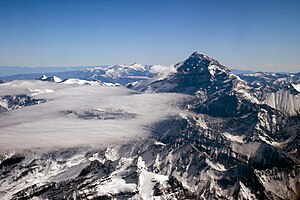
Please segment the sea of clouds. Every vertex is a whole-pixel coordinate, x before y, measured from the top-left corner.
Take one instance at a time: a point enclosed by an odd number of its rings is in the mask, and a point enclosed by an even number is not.
[[[0,151],[5,151],[31,149],[40,148],[44,149],[84,146],[106,146],[146,137],[150,134],[149,126],[155,122],[162,120],[170,116],[185,112],[177,107],[179,101],[183,101],[189,97],[185,95],[170,93],[141,93],[122,87],[89,86],[68,85],[38,81],[13,81],[4,84],[0,84],[0,96],[22,94],[26,94],[38,99],[46,99],[48,102],[38,105],[29,106],[18,109],[0,113]],[[65,114],[67,110],[76,111],[101,110],[116,110],[124,112],[136,114],[134,118],[127,119],[125,118],[106,120],[88,120],[70,116]]]

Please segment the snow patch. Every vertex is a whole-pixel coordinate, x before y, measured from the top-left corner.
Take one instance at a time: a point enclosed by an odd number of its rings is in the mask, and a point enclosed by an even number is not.
[[[194,117],[195,122],[196,120],[196,125],[204,129],[208,129],[208,127],[203,117],[202,116],[198,116],[198,118],[196,118]]]
[[[300,93],[296,94],[293,94],[288,90],[281,89],[276,92],[272,93],[268,93],[265,98],[261,103],[266,104],[280,111],[289,116],[296,116],[300,114]],[[293,87],[297,90],[299,85],[294,85]]]
[[[248,200],[256,199],[256,196],[253,194],[251,192],[242,182],[239,182],[240,186],[240,193],[242,197],[239,198],[243,199]]]
[[[43,80],[46,80],[48,77],[46,75],[41,75],[43,76],[39,79]]]
[[[146,70],[144,65],[143,65],[139,63],[135,63],[130,65],[127,67],[135,70],[145,71]]]
[[[139,177],[139,182],[138,186],[140,193],[141,200],[142,199],[146,200],[150,199],[154,199],[153,192],[154,192],[153,189],[156,183],[162,183],[168,180],[168,176],[163,175],[155,174],[146,170],[145,162],[143,160],[141,156],[140,158],[139,156],[137,165],[138,169]]]
[[[155,140],[154,145],[161,146],[165,146],[167,145],[163,143],[158,141],[156,141]]]
[[[137,187],[137,185],[133,183],[126,183],[126,182],[118,173],[111,176],[106,180],[102,181],[97,187],[97,195],[99,196],[103,196],[109,194],[115,194],[124,193],[135,192]]]
[[[54,76],[52,78],[53,82],[59,83],[62,82],[62,79],[58,78],[60,77]]]
[[[65,84],[69,84],[84,85],[101,85],[101,82],[97,81],[89,81],[80,79],[70,78],[68,79],[67,79],[60,83]]]
[[[207,158],[205,160],[206,164],[210,166],[211,168],[216,170],[219,171],[226,171],[226,169],[223,165],[219,163],[215,163]]]
[[[292,84],[292,87],[299,92],[300,92],[300,84]]]
[[[209,73],[213,76],[211,77],[214,77],[216,73],[221,73],[219,72],[226,73],[227,75],[228,72],[224,69],[220,67],[217,65],[211,64],[213,65],[208,66]]]
[[[227,132],[223,132],[222,135],[227,139],[234,142],[240,143],[244,143],[244,136],[241,136],[233,135]]]

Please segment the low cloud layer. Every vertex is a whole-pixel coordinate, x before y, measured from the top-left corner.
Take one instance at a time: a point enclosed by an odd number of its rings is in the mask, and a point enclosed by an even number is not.
[[[30,106],[0,114],[0,151],[5,151],[42,148],[87,146],[103,146],[135,139],[148,136],[149,132],[147,126],[152,123],[167,117],[184,111],[177,109],[176,103],[188,97],[180,94],[138,94],[131,90],[121,87],[85,86],[61,85],[61,84],[36,81],[14,81],[0,85],[0,96],[7,95],[23,94],[34,95],[34,98],[47,99],[47,102],[39,105]],[[132,118],[119,118],[108,120],[88,120],[75,117],[71,117],[64,111],[74,111],[81,112],[97,110],[102,111],[107,109],[120,112],[137,114]],[[48,92],[43,93],[42,91],[52,91]],[[41,91],[39,94],[35,91]]]
[[[176,73],[176,69],[175,69],[174,65],[163,66],[159,65],[153,65],[151,68],[151,72],[155,74],[157,74],[158,77],[160,77],[160,79],[167,77],[169,74]]]

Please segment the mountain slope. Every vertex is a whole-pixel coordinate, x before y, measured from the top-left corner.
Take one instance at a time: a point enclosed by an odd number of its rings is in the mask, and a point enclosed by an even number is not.
[[[148,130],[149,134],[135,140],[127,140],[122,143],[112,143],[107,147],[73,148],[54,150],[33,150],[16,153],[8,153],[0,156],[0,196],[4,198],[19,199],[39,198],[44,199],[197,199],[205,200],[210,199],[292,199],[299,195],[300,165],[300,116],[289,116],[276,105],[272,106],[270,102],[262,103],[273,92],[282,92],[273,99],[283,99],[278,104],[283,105],[286,90],[266,90],[267,86],[259,88],[231,73],[229,69],[210,57],[195,52],[188,59],[175,65],[175,70],[166,77],[149,79],[141,83],[131,84],[131,88],[140,89],[146,93],[184,93],[186,98],[180,101],[163,103],[168,94],[143,94],[141,99],[136,91],[132,91],[131,98],[119,96],[108,98],[101,92],[101,98],[96,98],[95,103],[108,99],[114,106],[126,108],[130,110],[138,107],[145,108],[151,101],[153,104],[150,110],[145,110],[144,114],[157,114],[163,110],[167,112],[170,104],[181,110],[145,124],[145,120],[152,117],[145,117],[139,131]],[[64,115],[79,123],[90,125],[94,122],[98,126],[100,122],[94,120],[102,120],[103,125],[108,122],[114,124],[109,126],[110,130],[143,115],[141,112],[121,112],[117,110],[99,110],[99,106],[88,105],[89,110],[67,110],[59,113],[61,123]],[[131,73],[128,67],[111,66],[102,76],[118,77],[119,72],[126,77]],[[300,87],[293,81],[288,89],[294,96]],[[91,95],[82,90],[83,86],[75,86],[81,89],[75,95]],[[102,69],[91,69],[91,74],[100,74]],[[81,97],[83,106],[92,99]],[[72,99],[67,93],[61,91],[60,96]],[[166,95],[156,101],[152,98],[156,95]],[[131,67],[135,70],[144,70],[141,65]],[[95,85],[93,92],[100,91],[101,85]],[[54,83],[46,83],[61,87],[70,86]],[[92,128],[98,134],[104,126],[99,129]],[[53,93],[49,93],[47,98],[52,99]],[[119,137],[127,138],[128,134]],[[85,90],[92,89],[88,85]],[[104,87],[108,93],[110,88]],[[137,97],[140,101],[132,101]]]
[[[258,72],[254,73],[241,74],[240,77],[247,82],[248,86],[252,87],[252,92],[255,92],[258,99],[261,103],[266,104],[282,112],[288,116],[298,116],[300,113],[300,106],[299,108],[300,100],[300,91],[299,87],[300,81],[300,73],[291,74],[271,73],[262,72]]]
[[[196,112],[209,113],[216,116],[229,116],[240,115],[251,110],[250,105],[258,102],[254,95],[249,92],[249,86],[237,76],[231,73],[229,69],[222,65],[217,61],[205,55],[194,52],[188,59],[176,65],[177,73],[175,73],[162,80],[154,81],[143,90],[157,92],[175,92],[196,95],[197,99],[194,106]],[[249,106],[244,106],[248,102]]]
[[[251,199],[290,199],[297,191],[297,182],[300,177],[299,161],[293,156],[288,154],[285,150],[261,141],[255,141],[249,142],[246,135],[238,136],[217,128],[231,122],[225,120],[221,124],[219,119],[203,115],[182,115],[170,117],[166,120],[154,124],[152,128],[152,134],[149,138],[103,149],[96,150],[72,149],[33,155],[29,153],[7,158],[1,163],[10,163],[1,166],[3,175],[0,180],[6,180],[2,186],[7,195],[12,195],[13,199],[34,197],[49,198],[57,197],[64,198],[88,198],[95,199],[99,198],[116,199],[152,199],[156,198],[167,199]],[[33,180],[39,180],[35,185]]]

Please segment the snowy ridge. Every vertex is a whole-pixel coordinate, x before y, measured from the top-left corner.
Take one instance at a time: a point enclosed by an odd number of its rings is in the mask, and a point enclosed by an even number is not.
[[[75,78],[70,78],[63,80],[58,77],[54,76],[55,77],[46,77],[44,74],[39,80],[45,81],[58,83],[62,84],[71,85],[93,85],[108,86],[112,86],[110,87],[116,86],[120,86],[120,84],[116,83],[100,82],[102,81],[96,80],[91,81]],[[43,91],[42,93],[46,93],[48,92]],[[40,92],[41,94],[41,90]]]
[[[258,90],[262,90],[262,92],[275,92],[279,89],[283,89],[288,86],[292,84],[296,85],[300,83],[300,74],[298,73],[291,74],[289,73],[280,73],[260,72],[256,72],[258,73],[253,73],[239,74],[240,78],[246,81],[248,85]]]
[[[298,116],[300,112],[299,111],[299,96],[300,86],[299,88],[300,78],[299,73],[292,74],[272,73],[262,72],[253,73],[241,74],[240,77],[245,80],[247,84],[250,88],[249,89],[258,100],[260,104],[266,104],[282,112],[286,115],[291,116]]]
[[[295,94],[289,89],[279,89],[278,91],[270,93],[267,93],[265,99],[261,102],[268,105],[280,111],[289,116],[296,116],[300,115],[300,93]]]
[[[149,67],[138,63],[134,63],[130,65],[116,65],[101,67],[90,68],[82,69],[82,71],[85,71],[90,73],[94,73],[95,76],[100,75],[102,75],[107,78],[115,78],[113,79],[122,78],[120,77],[124,78],[132,76],[139,76],[144,79],[147,79],[150,74],[149,73]]]
[[[134,63],[130,65],[129,64],[128,68],[132,68],[130,69],[145,71],[146,70],[145,66],[139,63]]]
[[[292,87],[300,93],[300,84],[291,84]]]
[[[231,141],[239,143],[244,143],[244,142],[243,139],[244,141],[244,136],[236,136],[229,134],[231,133],[225,132],[223,133],[222,133],[224,137]]]
[[[101,82],[97,81],[89,81],[80,79],[70,78],[68,79],[67,79],[61,82],[63,84],[69,84],[84,85],[101,85]]]

